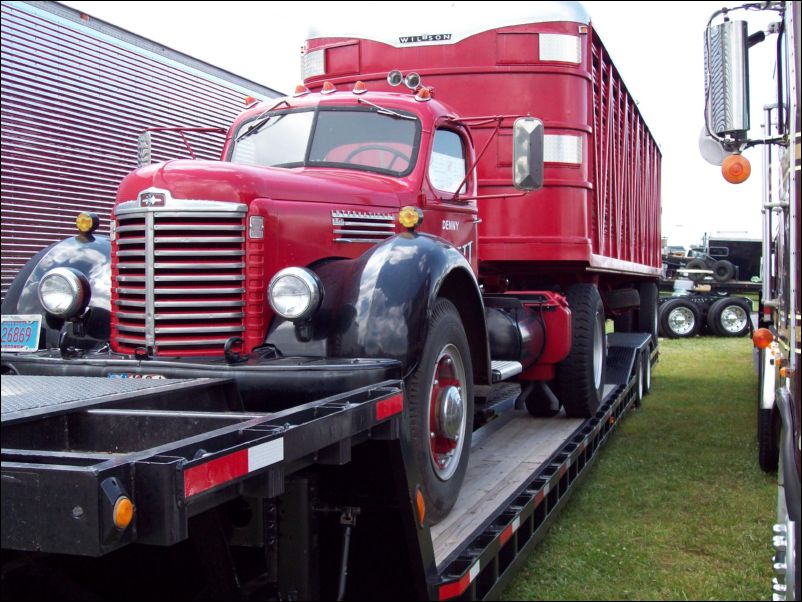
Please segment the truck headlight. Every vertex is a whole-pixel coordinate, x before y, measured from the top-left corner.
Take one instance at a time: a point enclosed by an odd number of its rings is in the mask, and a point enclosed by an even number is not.
[[[84,275],[70,268],[60,267],[48,271],[41,279],[38,286],[38,296],[41,304],[48,313],[63,318],[70,318],[80,313],[87,305],[90,294],[90,287],[88,281]]]
[[[301,320],[309,317],[318,309],[323,295],[322,285],[317,277],[312,271],[305,268],[291,267],[279,271],[270,281],[268,292],[269,302],[274,311],[283,318],[290,320]]]

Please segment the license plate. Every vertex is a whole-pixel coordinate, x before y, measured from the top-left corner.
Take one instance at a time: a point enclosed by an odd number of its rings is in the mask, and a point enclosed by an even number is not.
[[[2,315],[1,334],[2,352],[32,352],[38,350],[40,332],[41,328],[41,315],[36,314],[32,315]]]

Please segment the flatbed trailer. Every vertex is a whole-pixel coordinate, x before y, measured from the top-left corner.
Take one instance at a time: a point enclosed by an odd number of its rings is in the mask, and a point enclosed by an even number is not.
[[[706,280],[694,283],[695,288],[703,287],[710,290],[705,292],[724,292],[730,294],[760,294],[762,286],[762,282],[740,281],[719,282]],[[686,281],[689,279],[661,279],[659,282],[659,292],[671,292],[675,290],[677,281]]]
[[[420,502],[420,478],[401,429],[404,399],[401,381],[388,381],[276,413],[243,412],[235,384],[230,379],[112,379],[93,377],[2,377],[2,499],[3,599],[95,597],[133,599],[144,594],[199,596],[220,599],[280,598],[284,599],[347,598],[484,599],[496,597],[540,539],[624,415],[649,390],[651,365],[658,359],[647,334],[610,334],[605,397],[597,413],[589,419],[535,418],[513,406],[519,387],[505,382],[491,392],[500,416],[476,431],[465,485],[452,512],[434,528],[427,525]],[[121,529],[114,524],[114,509],[122,496],[131,500],[135,509],[131,525]],[[175,559],[190,541],[196,567],[187,573]]]

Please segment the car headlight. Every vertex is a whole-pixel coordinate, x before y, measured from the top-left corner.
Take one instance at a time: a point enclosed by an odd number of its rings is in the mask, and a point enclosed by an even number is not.
[[[305,268],[291,267],[279,271],[270,281],[268,292],[269,302],[274,311],[283,318],[290,320],[301,320],[309,317],[318,309],[323,295],[322,285],[317,277],[312,271]]]
[[[90,294],[89,283],[84,275],[70,268],[59,267],[48,271],[41,279],[38,286],[38,296],[41,304],[48,313],[63,318],[70,318],[80,313],[87,305]]]

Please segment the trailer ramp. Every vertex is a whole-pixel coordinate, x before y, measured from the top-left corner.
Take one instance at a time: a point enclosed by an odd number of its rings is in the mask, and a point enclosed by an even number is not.
[[[655,363],[658,353],[651,348],[649,334],[608,334],[607,381],[604,400],[596,415],[588,419],[569,419],[562,413],[552,418],[533,418],[524,410],[513,410],[476,432],[463,490],[455,507],[446,519],[431,529],[433,554],[437,577],[430,585],[430,598],[440,600],[454,599],[475,600],[497,598],[531,551],[542,538],[571,493],[586,474],[602,445],[615,430],[626,412],[640,401],[639,382],[641,361]]]

